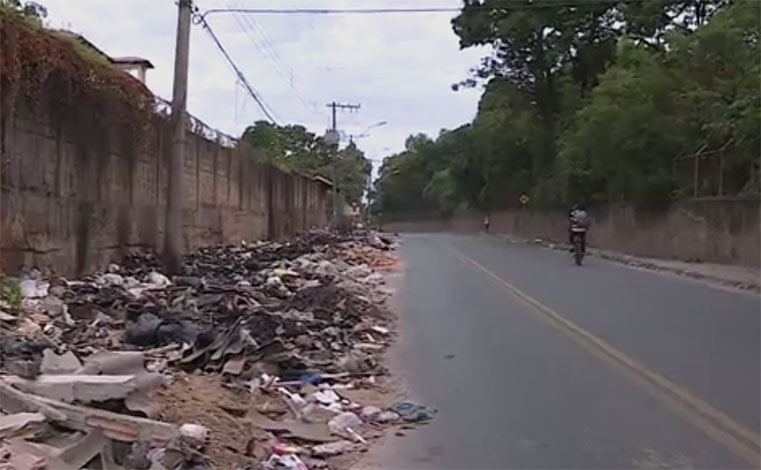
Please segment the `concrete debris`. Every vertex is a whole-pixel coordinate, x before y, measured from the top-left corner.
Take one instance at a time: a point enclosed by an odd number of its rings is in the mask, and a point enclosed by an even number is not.
[[[116,376],[100,375],[42,375],[33,380],[28,380],[12,377],[5,377],[6,382],[12,384],[15,388],[36,395],[56,399],[68,403],[78,402],[82,403],[99,402],[115,399],[123,399],[136,389],[135,376],[129,375]]]
[[[40,372],[43,374],[67,374],[76,373],[82,366],[82,365],[78,358],[70,350],[60,355],[56,354],[53,350],[48,348],[43,351],[43,355]]]
[[[319,390],[313,394],[314,399],[321,403],[325,405],[330,405],[340,400],[340,398],[336,392],[330,389],[326,389],[324,390]]]
[[[19,284],[21,294],[24,299],[37,299],[46,297],[50,286],[49,282],[33,279],[24,279]]]
[[[382,411],[381,409],[375,406],[367,406],[363,408],[360,413],[361,417],[364,421],[370,422],[374,421],[381,415]]]
[[[46,421],[46,417],[40,413],[34,413],[23,412],[10,415],[0,416],[0,439],[14,438],[27,433],[29,427],[33,427],[41,424]]]
[[[2,310],[0,310],[0,321],[7,322],[16,322],[18,319],[18,317],[10,314]]]
[[[29,318],[22,318],[16,330],[20,335],[26,338],[31,339],[39,337],[42,333],[42,328],[40,324]]]
[[[374,420],[379,423],[392,423],[397,422],[400,418],[399,414],[392,411],[384,411],[377,415]]]
[[[208,429],[201,425],[188,423],[181,426],[179,431],[181,437],[187,441],[191,445],[197,447],[202,447],[205,443],[208,437]]]
[[[331,431],[335,432],[339,434],[343,434],[347,428],[357,428],[362,425],[362,421],[355,413],[349,412],[344,412],[329,421],[328,425]]]
[[[309,470],[305,463],[297,456],[292,454],[280,455],[273,454],[268,461],[263,464],[262,468],[265,470]]]
[[[312,448],[312,454],[313,456],[322,458],[334,456],[352,452],[360,451],[365,448],[362,446],[346,440],[342,440],[335,442],[316,446]]]
[[[368,437],[375,437],[381,423],[395,423],[400,416],[380,406],[367,406],[345,397],[342,391],[376,387],[376,378],[386,373],[379,359],[393,337],[393,318],[388,312],[384,276],[377,271],[397,267],[393,241],[374,233],[337,234],[314,230],[287,242],[262,242],[203,247],[185,257],[179,275],[170,278],[161,272],[161,265],[151,253],[132,253],[105,271],[76,280],[48,278],[35,271],[19,282],[22,307],[0,311],[0,411],[0,464],[22,469],[141,468],[165,469],[256,468],[302,470],[328,467],[322,459],[365,450]],[[242,405],[214,404],[217,415],[245,422],[235,436],[247,440],[236,448],[236,463],[219,459],[221,451],[233,445],[215,434],[234,431],[218,427],[219,419],[205,419],[204,410],[188,407],[198,416],[165,416],[153,392],[177,377],[202,373],[239,394],[251,395]],[[188,396],[206,394],[207,389],[188,390]]]

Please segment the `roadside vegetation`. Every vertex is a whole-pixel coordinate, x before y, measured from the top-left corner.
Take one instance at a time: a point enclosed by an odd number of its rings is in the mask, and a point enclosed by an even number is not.
[[[509,7],[497,0],[468,1],[452,24],[462,48],[491,45],[493,53],[482,61],[469,78],[452,88],[483,86],[483,93],[475,120],[456,129],[443,131],[436,137],[417,135],[409,137],[404,151],[386,158],[373,192],[373,212],[389,217],[427,213],[444,215],[461,206],[489,210],[515,206],[524,193],[538,206],[566,205],[578,201],[589,203],[626,202],[653,207],[665,206],[672,200],[693,196],[758,195],[761,104],[758,81],[761,74],[761,3],[753,1],[699,0],[580,2],[536,1]]]

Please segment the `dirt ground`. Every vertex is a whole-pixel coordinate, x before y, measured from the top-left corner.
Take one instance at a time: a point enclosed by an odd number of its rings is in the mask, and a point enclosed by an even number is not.
[[[267,434],[253,427],[245,415],[254,404],[250,393],[236,393],[224,387],[220,376],[198,375],[181,375],[176,377],[168,387],[157,393],[157,398],[161,405],[163,420],[180,425],[187,423],[200,424],[207,427],[209,432],[209,440],[206,452],[214,468],[229,469],[251,465],[255,467],[260,460],[266,456],[266,448]]]
[[[283,414],[287,412],[282,403],[275,399],[269,399],[262,395],[256,395],[244,390],[237,392],[225,387],[221,376],[193,374],[176,376],[169,386],[157,393],[156,397],[162,409],[162,420],[179,425],[187,423],[200,424],[208,428],[209,436],[206,454],[215,469],[255,468],[270,455],[272,446],[279,441],[274,436],[253,426],[247,415],[252,409],[267,414]],[[379,386],[368,389],[342,390],[339,395],[364,405],[386,408],[392,404],[397,394],[393,385],[383,379]],[[340,470],[350,468],[363,457],[363,451],[333,457],[322,461],[304,457],[311,470],[327,468]],[[361,433],[368,441],[370,447],[387,433],[396,431],[396,425],[385,429],[369,426],[361,428]]]

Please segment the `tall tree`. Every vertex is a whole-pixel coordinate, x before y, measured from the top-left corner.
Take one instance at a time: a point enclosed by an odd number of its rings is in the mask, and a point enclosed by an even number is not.
[[[281,126],[264,121],[258,121],[243,132],[242,140],[258,151],[264,153],[267,160],[286,169],[312,175],[318,175],[332,179],[331,163],[332,159],[330,148],[323,140],[300,125]],[[349,203],[360,203],[364,194],[372,169],[371,165],[354,143],[338,152],[338,179],[337,183],[339,190]]]

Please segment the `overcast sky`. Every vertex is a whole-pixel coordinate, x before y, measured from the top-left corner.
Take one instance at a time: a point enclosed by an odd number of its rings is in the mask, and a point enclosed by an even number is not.
[[[458,39],[451,29],[450,20],[455,13],[316,16],[292,15],[211,15],[210,24],[252,85],[270,106],[281,123],[298,123],[321,135],[330,124],[330,113],[325,104],[332,101],[362,103],[358,113],[341,113],[338,118],[339,128],[350,134],[358,134],[374,123],[387,120],[388,125],[371,130],[371,136],[357,142],[374,162],[403,147],[405,138],[412,133],[424,132],[435,137],[442,128],[452,128],[471,120],[476,112],[479,90],[451,91],[451,85],[463,79],[485,52],[481,50],[459,51]],[[157,68],[148,73],[148,85],[157,95],[171,98],[176,20],[175,0],[41,0],[49,11],[48,21],[51,27],[68,29],[82,34],[111,56],[138,56],[148,58]],[[264,117],[257,106],[240,85],[206,32],[198,25],[192,31],[188,106],[190,112],[211,126],[237,137],[246,126]],[[202,11],[212,8],[283,8],[316,7],[327,8],[460,6],[459,0],[313,0],[195,0]]]

